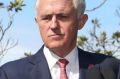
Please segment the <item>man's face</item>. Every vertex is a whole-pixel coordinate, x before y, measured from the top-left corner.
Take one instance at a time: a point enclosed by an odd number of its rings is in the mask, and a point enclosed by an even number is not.
[[[39,29],[44,43],[48,48],[54,50],[52,51],[56,50],[54,51],[61,50],[66,51],[66,52],[71,50],[71,49],[75,47],[76,43],[77,32],[79,27],[80,27],[79,24],[80,24],[79,21],[80,20],[77,16],[77,13],[73,5],[72,0],[40,0],[40,2],[38,1],[39,2],[37,8],[37,13],[36,20],[39,26]]]

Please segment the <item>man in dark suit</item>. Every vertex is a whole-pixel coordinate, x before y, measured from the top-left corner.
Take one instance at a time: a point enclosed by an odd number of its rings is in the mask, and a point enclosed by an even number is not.
[[[90,53],[77,48],[76,43],[78,29],[79,31],[84,25],[88,18],[88,17],[85,13],[84,15],[85,5],[85,0],[37,0],[36,5],[36,19],[35,19],[39,27],[40,33],[43,40],[44,44],[40,50],[35,55],[25,58],[15,61],[8,63],[4,65],[0,68],[0,79],[120,79],[120,69],[119,67],[120,61],[116,59],[113,57],[107,56],[100,54]]]

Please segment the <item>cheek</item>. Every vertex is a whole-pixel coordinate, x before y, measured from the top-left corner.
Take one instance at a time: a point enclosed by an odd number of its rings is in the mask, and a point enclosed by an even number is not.
[[[67,24],[62,28],[64,28],[64,32],[68,33],[68,35],[72,35],[70,34],[74,35],[77,30],[78,30],[77,23],[72,22]]]
[[[43,40],[47,39],[46,38],[46,33],[47,35],[46,31],[47,32],[44,24],[39,24],[39,28],[40,34]]]
[[[77,35],[77,28],[72,26],[71,27],[65,28],[64,32],[66,33],[66,39],[69,39],[67,40],[71,39]]]

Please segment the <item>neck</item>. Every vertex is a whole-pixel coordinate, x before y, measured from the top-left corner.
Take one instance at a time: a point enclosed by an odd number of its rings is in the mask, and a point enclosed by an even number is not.
[[[66,48],[62,49],[64,48],[60,48],[56,49],[58,48],[53,49],[49,49],[53,51],[53,53],[62,58],[66,57],[75,47],[77,45],[72,46],[74,47],[68,48]]]

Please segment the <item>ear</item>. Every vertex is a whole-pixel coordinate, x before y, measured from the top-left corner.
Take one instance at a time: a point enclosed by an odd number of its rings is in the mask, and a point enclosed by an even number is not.
[[[88,15],[86,14],[82,14],[84,15],[80,15],[79,18],[79,25],[78,30],[82,29],[83,28],[85,24],[88,19]]]
[[[35,17],[34,19],[37,24],[37,18]]]
[[[37,17],[34,18],[34,19],[37,25],[39,26]]]

